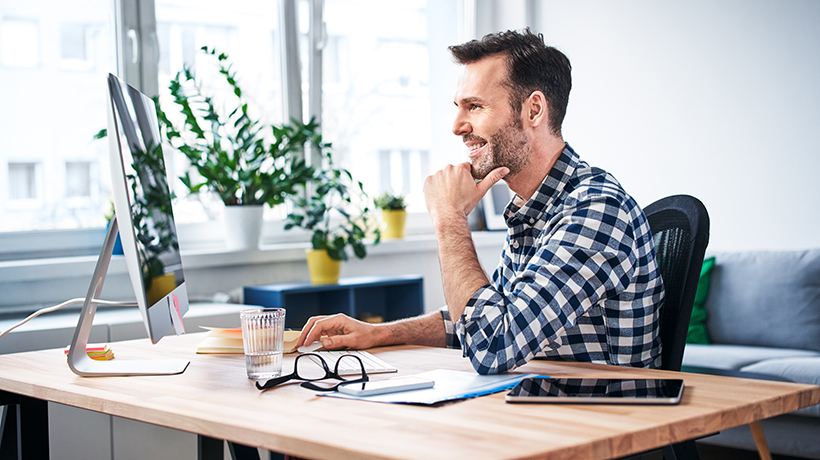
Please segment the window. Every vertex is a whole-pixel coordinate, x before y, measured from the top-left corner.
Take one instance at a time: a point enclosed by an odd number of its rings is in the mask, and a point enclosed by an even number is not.
[[[60,65],[63,69],[85,71],[92,71],[96,63],[96,53],[101,45],[100,41],[103,37],[105,26],[100,24],[68,23],[62,23],[60,26],[60,40],[59,45]]]
[[[37,163],[9,163],[8,168],[8,182],[9,188],[8,192],[10,201],[33,200],[38,198],[37,167]]]
[[[107,73],[117,73],[116,51],[113,21],[113,3],[109,0],[88,0],[78,3],[59,0],[38,0],[23,2],[0,1],[0,10],[9,16],[0,16],[0,98],[0,163],[8,176],[7,190],[0,194],[0,231],[57,230],[104,227],[110,192],[109,178],[98,170],[108,171],[108,143],[104,140],[94,141],[92,136],[107,125],[104,84]],[[93,164],[106,165],[96,169]]]
[[[0,63],[3,67],[14,68],[36,68],[40,63],[40,46],[38,21],[34,19],[17,19],[8,18],[0,20]]]
[[[60,28],[61,35],[60,48],[62,59],[86,61],[88,59],[86,33],[86,29],[84,25],[78,24],[62,24]]]
[[[66,189],[65,193],[67,197],[91,197],[91,185],[92,181],[91,172],[91,163],[86,161],[70,161],[65,164]]]
[[[107,140],[93,140],[94,134],[107,126],[105,92],[100,88],[108,72],[117,74],[147,93],[158,91],[162,105],[168,103],[168,82],[187,63],[203,82],[216,79],[215,67],[198,48],[206,45],[228,53],[244,90],[253,97],[252,108],[276,124],[285,120],[280,7],[285,0],[238,0],[227,6],[222,0],[87,0],[80,3],[57,0],[0,1],[0,115],[0,181],[0,239],[5,231],[103,229],[109,209],[110,184]],[[425,176],[464,151],[449,130],[455,69],[445,47],[458,41],[460,5],[471,0],[324,0],[323,82],[311,88],[307,78],[307,47],[303,46],[302,81],[305,109],[312,98],[324,100],[323,119],[325,139],[334,143],[340,163],[365,183],[370,194],[388,190],[408,194],[411,210],[422,211],[421,185]],[[180,181],[174,181],[174,190],[179,197],[178,222],[197,224],[219,218],[219,201],[202,195],[189,196]],[[306,37],[311,19],[306,0],[293,0],[297,5],[298,28]],[[189,166],[181,154],[169,157],[169,177],[180,177]],[[40,251],[36,232],[31,233],[30,252]],[[282,217],[281,210],[265,214],[269,218]]]
[[[242,90],[252,99],[250,110],[269,123],[281,123],[283,119],[282,84],[282,68],[279,57],[278,20],[278,6],[276,1],[264,0],[235,0],[227,8],[225,2],[216,0],[202,1],[156,0],[156,24],[160,58],[158,70],[160,105],[165,108],[172,107],[173,101],[168,88],[171,79],[186,66],[192,69],[219,107],[230,92],[215,64],[216,60],[201,51],[203,45],[228,54]],[[178,223],[200,222],[218,218],[222,208],[218,198],[204,194],[190,196],[181,181],[173,180],[172,185],[177,196],[183,198],[175,203],[175,216]],[[180,153],[170,157],[169,173],[171,178],[180,177],[190,165]],[[165,110],[174,124],[182,124],[182,115],[175,110]]]
[[[448,151],[434,148],[434,135],[448,134],[451,121],[452,94],[456,68],[449,61],[447,45],[457,42],[457,0],[442,1],[400,0],[388,2],[373,0],[326,0],[324,14],[327,31],[323,55],[323,78],[321,90],[323,131],[325,138],[332,142],[341,164],[366,185],[366,189],[372,196],[387,191],[406,195],[410,211],[423,212],[425,208],[422,191],[424,178],[464,149]],[[432,63],[442,62],[442,55],[447,59],[431,79]],[[318,97],[312,90],[309,96]]]

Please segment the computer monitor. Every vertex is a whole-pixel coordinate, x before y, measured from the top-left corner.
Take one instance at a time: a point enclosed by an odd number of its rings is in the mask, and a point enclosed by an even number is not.
[[[113,75],[108,76],[108,132],[112,186],[114,198],[115,216],[110,225],[69,351],[69,367],[80,376],[177,374],[184,371],[189,362],[185,360],[152,360],[144,361],[128,360],[96,361],[89,358],[85,352],[96,306],[108,268],[117,234],[120,235],[124,256],[138,306],[149,338],[154,344],[173,329],[178,334],[184,332],[182,319],[189,306],[166,172],[155,106],[151,99]]]

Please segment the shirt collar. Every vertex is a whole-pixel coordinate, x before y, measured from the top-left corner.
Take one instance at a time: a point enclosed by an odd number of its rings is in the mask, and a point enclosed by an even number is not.
[[[509,203],[505,211],[505,220],[509,228],[528,222],[532,223],[538,220],[546,210],[553,206],[559,199],[570,179],[574,174],[580,163],[580,156],[567,143],[553,166],[531,198],[519,208],[515,203],[515,198]]]

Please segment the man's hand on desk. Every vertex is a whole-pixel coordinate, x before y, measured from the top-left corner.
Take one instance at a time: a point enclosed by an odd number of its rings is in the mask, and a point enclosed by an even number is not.
[[[322,337],[327,336],[322,341],[322,346],[327,349],[349,348],[354,349],[367,349],[380,345],[377,339],[377,327],[371,324],[363,322],[342,314],[337,314],[330,316],[321,316],[311,317],[304,326],[297,343],[297,347],[317,341]]]
[[[342,314],[338,314],[330,316],[318,316],[310,318],[304,326],[296,345],[298,347],[318,341],[322,336],[322,347],[329,349],[347,348],[354,349],[366,349],[381,346],[407,344],[440,347],[445,347],[447,342],[443,319],[438,310],[430,313],[415,317],[382,324],[372,324],[363,322]]]

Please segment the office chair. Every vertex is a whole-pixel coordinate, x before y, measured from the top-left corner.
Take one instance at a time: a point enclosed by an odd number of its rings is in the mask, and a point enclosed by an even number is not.
[[[654,240],[657,260],[665,288],[666,296],[661,312],[662,369],[680,372],[688,329],[701,269],[709,237],[709,217],[705,207],[698,199],[687,195],[677,195],[661,199],[647,206],[645,211]]]
[[[680,371],[692,309],[699,279],[700,272],[709,238],[709,216],[703,204],[696,198],[686,195],[676,195],[661,199],[649,205],[644,209],[654,239],[656,254],[666,292],[666,297],[661,313],[662,369],[676,371]],[[770,460],[771,456],[759,421],[749,425],[762,460]],[[694,441],[664,448],[664,457],[677,458],[690,455],[679,450],[695,450]]]
[[[687,195],[675,195],[658,200],[644,208],[655,244],[656,258],[664,285],[666,294],[660,320],[662,349],[662,369],[680,372],[688,329],[701,269],[709,237],[709,218],[705,207],[698,199]],[[663,447],[664,459],[699,458],[694,440]]]

